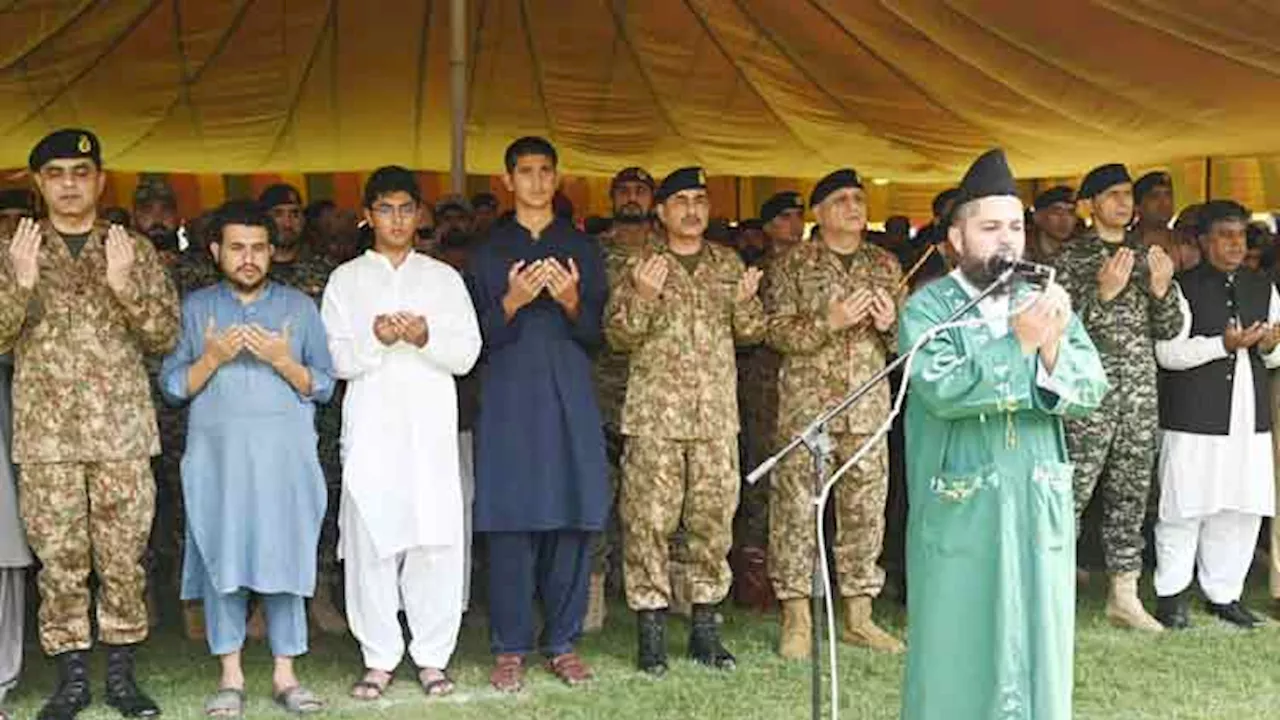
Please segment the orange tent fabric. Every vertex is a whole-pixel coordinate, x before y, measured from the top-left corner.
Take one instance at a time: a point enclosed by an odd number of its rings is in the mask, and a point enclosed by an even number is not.
[[[1280,5],[1253,0],[1064,0],[1053,3],[999,0],[469,0],[469,101],[466,113],[468,171],[486,175],[501,171],[501,149],[518,134],[544,134],[559,145],[566,171],[603,176],[626,164],[642,164],[659,175],[679,165],[701,163],[714,175],[813,178],[844,164],[895,182],[954,182],[971,158],[992,145],[1007,147],[1015,170],[1025,177],[1075,176],[1094,164],[1117,160],[1144,166],[1280,151],[1274,124],[1280,90]],[[0,167],[22,166],[32,142],[54,127],[83,124],[102,135],[110,165],[118,169],[211,173],[318,172],[367,169],[391,162],[438,172],[449,167],[448,0],[59,0],[0,3]]]

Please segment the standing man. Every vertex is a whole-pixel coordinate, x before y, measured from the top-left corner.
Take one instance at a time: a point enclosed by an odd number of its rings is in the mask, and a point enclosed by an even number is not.
[[[543,138],[525,137],[515,141],[505,150],[505,184],[515,197],[514,221],[495,225],[472,259],[472,295],[484,340],[486,360],[480,381],[483,389],[477,430],[475,528],[486,534],[490,597],[490,642],[496,661],[489,680],[498,691],[515,692],[523,686],[525,655],[537,649],[547,656],[549,669],[570,686],[588,681],[593,674],[572,649],[581,632],[591,565],[592,534],[603,531],[610,502],[602,423],[595,397],[590,354],[599,344],[601,315],[607,292],[604,267],[595,244],[552,210],[558,181],[556,149]],[[534,598],[541,601],[543,632],[535,639]]]
[[[764,302],[768,319],[767,343],[783,356],[778,393],[780,400],[777,446],[803,431],[813,419],[883,368],[897,344],[897,306],[902,274],[895,256],[865,240],[866,198],[860,176],[850,168],[831,173],[817,183],[809,201],[821,228],[820,241],[796,247],[770,269]],[[835,486],[835,557],[844,609],[841,641],[885,652],[900,653],[904,646],[872,621],[872,601],[884,587],[885,573],[877,564],[883,545],[889,462],[887,443],[883,440]],[[796,452],[786,459],[772,478],[769,514],[769,569],[774,590],[783,607],[779,653],[786,658],[809,658],[812,621],[810,609],[816,538],[813,501],[815,491],[812,461],[808,453]],[[890,409],[889,382],[885,380],[855,409],[840,416],[829,425],[834,451],[829,461],[833,470],[848,460],[880,426]]]
[[[23,221],[6,243],[0,266],[0,348],[15,348],[13,460],[21,466],[19,481],[22,513],[30,543],[43,567],[39,575],[41,646],[58,663],[59,685],[37,716],[42,720],[69,720],[90,704],[87,651],[92,647],[89,578],[91,570],[100,578],[97,606],[98,638],[108,646],[106,702],[130,718],[158,715],[157,705],[135,685],[134,650],[148,635],[143,558],[154,511],[155,482],[148,459],[161,450],[143,357],[172,350],[179,330],[178,297],[150,241],[123,228],[97,221],[96,204],[106,183],[98,139],[87,130],[67,129],[48,135],[31,151],[29,167],[50,214],[44,222]]]
[[[325,704],[300,684],[294,671],[294,658],[308,651],[304,600],[315,586],[315,551],[326,500],[323,477],[316,454],[313,405],[326,401],[333,391],[332,369],[323,326],[314,302],[301,292],[269,280],[270,257],[278,234],[270,217],[254,203],[241,201],[224,204],[214,216],[211,249],[225,278],[222,283],[193,293],[183,302],[181,339],[175,351],[165,359],[160,380],[167,400],[190,405],[190,430],[182,464],[182,485],[187,515],[182,598],[204,602],[210,652],[221,660],[219,687],[206,704],[207,714],[243,714],[245,679],[241,662],[249,593],[261,594],[274,664],[272,683],[275,702],[294,713],[312,713]]]
[[[626,280],[616,287],[606,311],[606,333],[611,346],[630,355],[630,368],[620,430],[626,438],[620,506],[624,541],[624,572],[628,605],[639,614],[639,669],[660,677],[667,669],[665,631],[666,613],[672,602],[668,542],[683,521],[686,533],[693,618],[688,653],[696,662],[722,669],[733,669],[736,660],[720,641],[714,608],[728,592],[732,578],[727,560],[740,484],[737,439],[739,429],[734,344],[760,342],[765,328],[763,309],[757,293],[762,272],[746,268],[733,250],[704,241],[710,208],[703,169],[690,166],[667,175],[656,194],[657,215],[665,231],[665,242],[629,262]]]
[[[1062,417],[1090,413],[1107,391],[1107,379],[1089,337],[1071,312],[1069,297],[1052,283],[1035,300],[1026,288],[992,294],[964,317],[983,324],[947,330],[922,346],[911,366],[906,432],[910,505],[908,536],[909,636],[902,720],[1007,717],[1070,720],[1074,621],[1074,551],[1071,468],[1063,442]],[[898,351],[906,354],[929,329],[943,322],[995,279],[990,260],[995,255],[1021,257],[1024,251],[1023,209],[1002,151],[993,150],[977,160],[963,179],[948,237],[959,259],[958,269],[918,291],[905,305]]]
[[[1156,454],[1158,412],[1154,342],[1174,338],[1182,327],[1183,317],[1173,279],[1174,264],[1160,246],[1145,247],[1137,236],[1125,233],[1133,214],[1133,188],[1124,165],[1112,164],[1095,168],[1084,178],[1078,195],[1093,217],[1093,228],[1067,245],[1055,262],[1062,285],[1070,294],[1079,316],[1100,354],[1112,388],[1096,413],[1066,422],[1069,454],[1077,469],[1075,480],[1077,533],[1080,517],[1096,490],[1102,493],[1102,544],[1106,568],[1112,579],[1105,614],[1114,625],[1158,633],[1163,627],[1145,611],[1136,593],[1142,568],[1143,526]]]
[[[799,193],[792,191],[783,191],[775,194],[766,200],[760,210],[760,218],[765,232],[769,239],[771,253],[780,255],[802,242],[804,227],[804,204]]]
[[[334,604],[332,594],[340,580],[341,572],[338,566],[338,517],[342,482],[340,453],[341,413],[345,386],[339,383],[332,394],[333,399],[319,403],[315,413],[321,465],[324,471],[328,493],[327,510],[321,533],[317,560],[319,566],[314,595],[310,602],[310,617],[318,629],[327,634],[341,634],[347,632],[347,623]],[[259,198],[259,203],[276,224],[278,237],[269,271],[271,280],[301,291],[312,298],[318,308],[334,265],[320,248],[305,244],[309,236],[301,197],[297,189],[287,184],[276,184],[265,189]],[[265,630],[262,605],[256,605],[250,627],[250,636],[260,638]]]
[[[621,462],[624,441],[620,431],[621,410],[625,397],[629,366],[627,354],[603,346],[597,350],[594,366],[597,395],[601,411],[609,465],[609,478],[613,499],[607,527],[595,540],[593,552],[593,570],[590,580],[584,632],[602,630],[606,614],[606,579],[614,568],[620,566],[622,551],[616,509],[616,500],[621,481]],[[597,237],[603,251],[606,274],[611,291],[625,281],[625,267],[631,259],[640,255],[646,247],[655,242],[652,219],[654,180],[644,168],[629,167],[617,172],[611,183],[613,218],[609,228]]]
[[[1030,260],[1044,264],[1052,264],[1076,230],[1078,219],[1076,212],[1076,200],[1074,191],[1070,186],[1059,185],[1040,193],[1034,200],[1032,239],[1027,248],[1027,255]]]
[[[445,671],[455,646],[462,613],[464,556],[463,499],[459,468],[455,376],[465,375],[476,361],[482,341],[462,278],[450,266],[413,250],[422,198],[414,174],[402,167],[388,166],[374,172],[364,187],[365,218],[375,232],[374,248],[337,269],[325,294],[323,313],[337,374],[349,383],[342,430],[344,460],[341,517],[341,556],[347,561],[346,596],[353,634],[360,643],[367,672],[351,691],[357,699],[372,700],[381,697],[403,657],[405,645],[397,613],[403,607],[411,634],[409,653],[418,669],[417,680],[427,695],[446,695],[454,688]]]
[[[1133,187],[1137,224],[1135,230],[1146,246],[1159,245],[1173,260],[1178,258],[1176,238],[1170,226],[1174,216],[1174,198],[1172,180],[1168,173],[1163,171],[1152,171],[1137,179]],[[1175,267],[1176,273],[1189,268]]]
[[[1189,626],[1187,589],[1196,575],[1211,613],[1230,624],[1251,629],[1263,622],[1239,603],[1263,518],[1275,515],[1275,479],[1271,443],[1270,369],[1280,366],[1280,299],[1269,277],[1244,267],[1249,211],[1229,199],[1206,202],[1201,215],[1206,262],[1179,277],[1184,322],[1177,337],[1154,346],[1160,366],[1160,423],[1163,431],[1160,456],[1160,518],[1155,530],[1158,563],[1156,572],[1157,616],[1166,627],[1179,630]]]
[[[473,231],[476,236],[482,239],[486,236],[499,215],[499,203],[496,196],[488,192],[482,192],[473,195],[470,202],[473,209],[473,220],[474,224]]]

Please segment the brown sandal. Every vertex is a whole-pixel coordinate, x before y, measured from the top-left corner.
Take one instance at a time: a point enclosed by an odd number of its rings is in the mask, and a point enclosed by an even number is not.
[[[548,670],[555,674],[562,682],[572,687],[587,683],[593,679],[594,675],[590,668],[574,652],[568,652],[549,659],[547,663]]]
[[[490,676],[490,684],[500,692],[511,693],[519,692],[523,687],[523,683],[525,671],[523,656],[516,654],[498,654],[495,659],[495,663]]]
[[[425,694],[430,697],[442,697],[452,694],[456,688],[455,683],[444,670],[435,668],[422,668],[418,675],[418,682]]]
[[[385,671],[367,670],[363,677],[352,685],[350,695],[353,699],[364,701],[373,701],[381,699],[394,680],[394,674],[388,672],[384,681],[380,683],[370,679],[371,675]],[[361,694],[361,690],[370,692],[368,694]]]

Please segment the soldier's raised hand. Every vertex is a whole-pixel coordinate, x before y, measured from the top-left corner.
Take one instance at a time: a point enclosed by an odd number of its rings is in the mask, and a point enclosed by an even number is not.
[[[133,239],[125,228],[119,225],[113,224],[108,229],[106,244],[107,268],[107,284],[114,291],[119,292],[128,286],[130,275],[136,259],[135,244]]]
[[[1099,270],[1097,277],[1099,298],[1104,302],[1109,302],[1121,293],[1127,285],[1134,267],[1135,259],[1133,251],[1126,247],[1120,247],[1116,253],[1105,261]]]
[[[857,324],[863,320],[869,311],[874,298],[870,292],[865,289],[860,289],[845,299],[835,295],[828,301],[828,325],[832,331],[842,331]]]
[[[744,272],[737,286],[735,298],[735,302],[740,303],[744,302],[755,296],[758,291],[763,274],[759,268],[753,267],[749,267]]]
[[[1162,299],[1166,296],[1172,282],[1175,266],[1173,261],[1161,246],[1153,245],[1148,252],[1148,264],[1150,271],[1150,291],[1155,298]]]
[[[875,288],[869,310],[875,328],[882,333],[890,330],[896,321],[896,306],[892,297],[883,288]]]
[[[33,289],[38,279],[39,271],[38,255],[43,239],[39,224],[31,218],[21,218],[18,223],[17,229],[11,239],[9,253],[17,285],[23,289],[28,290]]]
[[[644,300],[655,300],[660,296],[668,274],[668,265],[665,257],[661,255],[655,255],[635,265],[632,276],[638,293]]]

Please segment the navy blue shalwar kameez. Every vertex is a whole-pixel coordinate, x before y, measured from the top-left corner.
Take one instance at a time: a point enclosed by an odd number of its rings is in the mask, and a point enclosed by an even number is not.
[[[595,396],[590,353],[602,342],[601,319],[608,289],[598,245],[559,218],[535,237],[514,219],[497,225],[471,260],[469,283],[484,341],[481,403],[476,429],[476,484],[473,516],[476,531],[487,535],[491,648],[495,654],[542,652],[550,657],[570,651],[581,632],[590,570],[591,533],[602,531],[611,502],[601,419]],[[579,318],[572,321],[546,291],[507,323],[502,306],[510,267],[521,260],[527,263],[552,256],[567,267],[571,257],[581,273]],[[541,601],[544,634],[535,644],[535,600]]]

